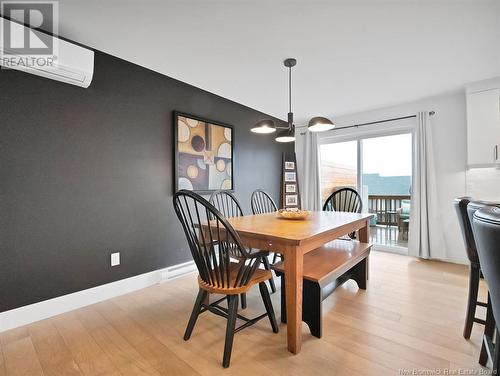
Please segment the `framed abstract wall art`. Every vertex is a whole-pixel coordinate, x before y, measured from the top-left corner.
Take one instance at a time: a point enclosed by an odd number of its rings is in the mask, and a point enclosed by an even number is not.
[[[233,160],[234,132],[232,126],[203,118],[174,111],[174,191],[185,189],[202,193],[209,193],[216,190],[225,190],[232,191],[234,187]]]

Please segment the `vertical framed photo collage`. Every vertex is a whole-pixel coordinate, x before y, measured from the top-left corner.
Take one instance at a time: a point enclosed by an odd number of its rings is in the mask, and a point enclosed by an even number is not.
[[[290,208],[296,208],[300,209],[300,198],[298,181],[296,160],[295,153],[283,153],[282,177],[281,198],[281,207],[285,209]]]

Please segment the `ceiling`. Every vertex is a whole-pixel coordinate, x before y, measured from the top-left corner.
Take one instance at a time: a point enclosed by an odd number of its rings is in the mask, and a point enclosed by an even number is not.
[[[294,69],[293,108],[299,124],[314,115],[331,117],[396,104],[446,92],[460,90],[465,83],[500,75],[500,1],[475,0],[321,1],[254,1],[232,0],[223,1],[107,0],[60,0],[60,35],[146,67],[269,114],[285,119],[287,111],[287,73],[281,62],[288,57],[296,57],[299,63]]]

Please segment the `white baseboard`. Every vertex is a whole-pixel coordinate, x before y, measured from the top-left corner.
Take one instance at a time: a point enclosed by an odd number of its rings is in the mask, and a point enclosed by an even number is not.
[[[92,288],[65,295],[0,313],[0,332],[12,329],[54,316],[86,306],[90,305],[118,296],[125,294],[159,283],[168,281],[187,274],[196,271],[196,267],[193,261],[180,264],[128,278]]]
[[[432,259],[435,260],[445,262],[462,265],[470,265],[470,263],[467,259],[463,258],[449,258],[445,259],[435,258],[437,259]]]
[[[390,253],[394,253],[402,255],[408,255],[408,249],[407,247],[395,246],[391,246],[376,244],[374,244],[372,248],[375,251],[385,252]]]
[[[408,248],[399,246],[388,246],[384,245],[374,244],[371,250],[389,253],[393,253],[402,255],[409,256]],[[465,265],[469,264],[468,260],[463,258],[448,258],[444,259],[438,258],[432,258],[429,260],[433,260],[451,263]]]
[[[379,244],[374,244],[372,248],[375,252],[376,251],[391,253],[395,253],[399,255],[408,256],[408,248],[404,247],[396,246],[390,246]],[[429,260],[434,260],[438,261],[447,262],[454,264],[466,265],[470,264],[468,260],[464,258],[432,258]]]

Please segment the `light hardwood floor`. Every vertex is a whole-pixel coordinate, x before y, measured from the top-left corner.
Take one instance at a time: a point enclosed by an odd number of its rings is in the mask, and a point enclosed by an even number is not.
[[[273,334],[267,319],[236,334],[230,369],[224,370],[221,366],[224,338],[225,320],[207,312],[200,316],[190,341],[184,342],[182,337],[197,291],[196,275],[185,277],[0,334],[0,376],[11,375],[216,375],[400,375],[399,369],[439,369],[443,375],[445,369],[481,369],[477,362],[483,328],[475,323],[470,341],[463,340],[462,332],[466,300],[467,270],[465,266],[420,260],[392,254],[372,252],[370,263],[370,280],[366,291],[359,290],[351,280],[324,301],[324,337],[319,339],[312,337],[303,323],[304,340],[301,354],[294,356],[286,351],[286,330],[282,324],[280,334]],[[242,312],[248,317],[265,311],[257,287],[248,296],[248,309]],[[280,305],[278,293],[272,295],[277,317]],[[481,286],[480,296],[485,299],[485,286]]]
[[[399,230],[397,226],[392,226],[379,225],[375,226],[370,226],[370,243],[378,245],[389,246],[408,247],[408,242],[406,238],[399,234]]]

